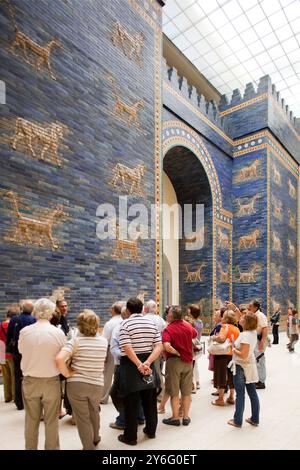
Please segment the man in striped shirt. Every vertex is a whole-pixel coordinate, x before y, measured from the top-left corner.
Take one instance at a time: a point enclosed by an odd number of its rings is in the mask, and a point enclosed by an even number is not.
[[[137,444],[138,413],[139,403],[141,399],[146,421],[146,425],[143,431],[150,438],[154,438],[157,425],[157,411],[156,388],[159,385],[155,379],[151,381],[151,377],[157,377],[156,371],[153,363],[159,356],[162,351],[162,346],[160,334],[155,324],[150,320],[142,315],[143,304],[138,298],[130,298],[126,305],[130,317],[122,323],[119,340],[121,351],[120,371],[121,379],[120,391],[124,398],[124,405],[125,425],[124,434],[117,436],[120,441],[130,445]]]

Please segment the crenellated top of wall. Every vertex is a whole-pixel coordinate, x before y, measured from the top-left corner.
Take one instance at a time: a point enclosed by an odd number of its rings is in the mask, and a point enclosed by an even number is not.
[[[231,123],[225,118],[233,112],[232,108],[242,109],[247,106],[249,101],[253,100],[253,103],[260,100],[261,95],[267,94],[266,99],[273,99],[281,110],[282,115],[300,136],[300,122],[294,117],[293,113],[285,103],[285,101],[276,90],[276,86],[272,84],[269,74],[260,78],[257,88],[252,82],[246,84],[243,95],[239,89],[233,90],[230,102],[226,95],[221,95],[219,105],[214,101],[207,101],[203,95],[199,94],[196,88],[188,84],[186,78],[179,75],[176,68],[168,66],[165,59],[163,59],[163,71],[164,79],[170,83],[174,89],[193,104],[214,123],[230,135]]]
[[[294,126],[295,130],[300,134],[300,129],[299,122],[294,116],[292,111],[290,111],[289,106],[285,104],[285,100],[281,98],[280,93],[276,91],[276,86],[272,84],[270,76],[267,75],[260,78],[256,91],[254,84],[251,82],[246,85],[243,95],[241,93],[239,89],[233,90],[232,96],[229,104],[228,100],[226,95],[222,95],[219,105],[219,109],[222,114],[231,108],[242,104],[250,100],[257,98],[261,95],[267,93],[269,97],[275,99],[279,107],[282,111],[282,114],[292,126]]]
[[[170,83],[174,90],[178,92],[185,98],[191,102],[194,106],[198,107],[201,112],[206,115],[209,120],[222,129],[226,132],[228,132],[226,124],[226,120],[222,117],[220,117],[218,104],[212,100],[207,102],[203,95],[198,93],[197,89],[193,86],[188,84],[186,78],[179,75],[175,67],[171,67],[167,64],[165,59],[163,57],[163,78]]]
[[[290,111],[289,106],[285,102],[284,98],[281,97],[280,92],[276,92],[276,87],[273,83],[272,88],[272,94],[282,111],[283,115],[286,116],[286,117],[295,128],[298,133],[300,134],[300,124],[298,119],[294,116],[292,111]]]

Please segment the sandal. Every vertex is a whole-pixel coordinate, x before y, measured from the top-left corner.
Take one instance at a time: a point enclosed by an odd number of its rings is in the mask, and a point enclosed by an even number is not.
[[[241,426],[236,424],[233,419],[230,419],[227,423],[232,426],[234,427],[241,428]]]
[[[166,410],[165,412],[165,408],[158,408],[158,412],[157,410],[158,414],[165,414]]]
[[[219,402],[216,400],[214,401],[212,401],[211,404],[217,406],[223,406],[221,407],[225,406],[225,402]]]
[[[226,403],[233,405],[235,404],[235,400],[233,399],[228,398],[226,401]]]
[[[253,426],[257,427],[259,424],[252,421],[251,418],[247,418],[246,420],[245,418],[245,421]]]

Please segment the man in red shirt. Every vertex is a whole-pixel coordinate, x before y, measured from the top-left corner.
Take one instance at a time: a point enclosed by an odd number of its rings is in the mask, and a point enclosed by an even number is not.
[[[165,390],[167,394],[171,396],[172,418],[163,419],[164,424],[180,426],[179,411],[179,390],[181,393],[183,416],[182,425],[190,425],[189,411],[191,400],[191,395],[193,383],[193,347],[192,340],[197,337],[197,331],[187,322],[182,319],[182,312],[180,307],[176,306],[172,306],[169,310],[166,320],[169,324],[162,332],[162,340],[166,354],[167,361],[166,364]]]

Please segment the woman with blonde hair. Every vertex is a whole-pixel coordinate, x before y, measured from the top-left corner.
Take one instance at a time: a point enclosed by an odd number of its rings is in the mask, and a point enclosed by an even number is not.
[[[104,377],[104,365],[107,353],[107,340],[98,333],[100,321],[99,317],[91,310],[86,309],[77,316],[77,324],[78,332],[77,336],[68,341],[56,358],[57,365],[60,371],[67,379],[67,385],[68,397],[70,401],[77,426],[79,435],[83,446],[83,450],[94,450],[101,439],[99,435],[100,425],[100,418],[99,414],[100,402],[103,393]],[[71,367],[65,363],[71,358]]]
[[[232,358],[232,347],[227,354],[214,355],[214,387],[218,389],[219,396],[217,400],[213,401],[212,404],[218,406],[225,406],[224,397],[225,390],[229,387],[230,395],[226,401],[229,404],[234,404],[234,389],[232,372],[227,367]],[[233,310],[226,310],[223,316],[221,329],[219,333],[211,337],[214,342],[223,343],[228,339],[233,344],[240,334],[239,329],[235,326],[236,322],[236,316]]]

